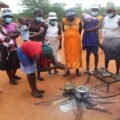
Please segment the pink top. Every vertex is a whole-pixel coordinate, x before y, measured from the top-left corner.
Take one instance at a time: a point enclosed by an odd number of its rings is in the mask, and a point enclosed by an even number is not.
[[[7,30],[7,34],[14,34],[16,31],[17,24],[13,22],[12,22],[6,26],[5,29]],[[17,45],[16,40],[15,38],[11,40],[15,41],[14,42],[14,45]]]
[[[8,42],[5,41],[6,36],[4,34],[3,35],[1,31],[0,34],[0,41],[2,41],[2,43],[5,47],[9,47],[9,46],[14,44],[13,41],[14,40],[11,40]],[[2,26],[0,25],[1,28],[3,32],[7,35],[7,33],[6,29]]]

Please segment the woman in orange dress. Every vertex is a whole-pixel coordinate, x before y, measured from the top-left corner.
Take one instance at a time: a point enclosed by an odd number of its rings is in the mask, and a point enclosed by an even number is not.
[[[64,47],[65,59],[67,66],[71,68],[75,68],[76,70],[76,75],[80,76],[81,74],[79,70],[80,67],[82,67],[82,56],[81,41],[81,35],[82,27],[81,20],[79,18],[75,18],[75,12],[72,10],[68,10],[66,16],[67,17],[63,19],[63,26],[62,26],[64,34]],[[70,74],[70,70],[67,70],[65,74],[65,76],[68,76]]]

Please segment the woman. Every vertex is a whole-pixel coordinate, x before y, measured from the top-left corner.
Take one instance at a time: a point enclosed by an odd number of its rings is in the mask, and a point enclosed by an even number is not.
[[[15,85],[17,84],[16,79],[21,79],[21,78],[15,75],[17,70],[20,66],[20,65],[17,55],[16,51],[17,47],[16,39],[19,35],[19,33],[17,31],[17,27],[16,23],[12,22],[13,17],[11,11],[9,9],[5,9],[4,11],[3,9],[2,18],[4,19],[5,23],[5,28],[7,32],[9,38],[13,40],[13,46],[8,48],[8,50],[6,54],[7,54],[6,63],[6,67],[5,69],[9,78],[10,83]]]
[[[34,18],[33,19],[29,19],[28,22],[30,25],[30,30],[29,28],[31,35],[30,36],[30,40],[44,43],[44,39],[47,27],[45,23],[43,21],[42,14],[43,16],[43,11],[41,9],[37,8],[34,10]]]
[[[24,73],[25,72],[27,75],[28,81],[32,91],[31,94],[34,97],[38,98],[42,98],[43,96],[42,94],[46,91],[40,90],[38,90],[36,84],[36,79],[35,74],[37,69],[38,70],[41,72],[48,71],[54,69],[63,69],[66,67],[59,65],[61,64],[57,64],[54,60],[53,50],[50,46],[46,45],[44,45],[41,43],[40,43],[33,41],[27,41],[29,42],[24,42],[21,47],[17,49],[17,53],[20,61],[21,61],[22,65],[21,67]],[[52,64],[56,66],[50,67],[48,67],[50,63],[54,63]]]
[[[7,32],[4,26],[5,24],[4,25],[4,20],[2,19],[0,19],[0,70],[5,70],[6,68],[6,61],[8,50],[10,38],[7,34]]]
[[[48,28],[47,29],[45,37],[45,43],[50,45],[53,49],[54,56],[56,61],[59,62],[60,62],[60,57],[58,53],[58,50],[61,49],[62,45],[62,39],[61,30],[61,26],[58,24],[57,19],[57,14],[54,12],[50,12],[48,16],[48,22],[46,23]],[[55,69],[54,72],[56,75],[60,75],[60,72],[59,71]],[[48,76],[52,76],[52,74],[50,70],[48,73]]]
[[[107,15],[104,19],[103,23],[104,27],[104,34],[105,36],[103,44],[103,49],[105,53],[105,68],[108,70],[109,61],[111,60],[115,60],[116,62],[116,71],[117,75],[119,73],[120,65],[120,16],[116,14],[116,10],[114,4],[110,2],[109,2],[107,6]]]
[[[42,14],[43,16],[43,11],[41,9],[37,8],[34,10],[34,18],[33,19],[29,19],[28,22],[29,25],[30,23],[30,30],[29,28],[30,32],[30,40],[44,43],[44,39],[47,27],[46,25],[43,21]],[[45,79],[40,76],[40,72],[38,71],[37,75],[37,79],[41,81],[42,81],[44,80]]]
[[[75,18],[75,12],[72,10],[68,10],[66,16],[68,18],[64,18],[63,21],[63,25],[62,29],[63,27],[64,37],[64,45],[65,59],[67,66],[71,68],[75,68],[76,69],[76,73],[79,77],[81,74],[79,70],[80,67],[82,67],[82,57],[81,42],[81,36],[82,26],[81,22],[79,18]],[[69,75],[70,74],[70,70],[67,70],[65,74],[65,76]]]
[[[98,53],[99,37],[97,33],[97,32],[99,28],[98,24],[99,22],[98,20],[91,16],[85,13],[83,13],[84,19],[84,31],[82,40],[83,46],[83,50],[86,50],[86,67],[87,65],[86,72],[84,73],[89,73],[89,66],[90,60],[90,56],[93,52],[95,61],[94,67],[95,65],[94,70],[95,71],[97,70],[98,62]]]

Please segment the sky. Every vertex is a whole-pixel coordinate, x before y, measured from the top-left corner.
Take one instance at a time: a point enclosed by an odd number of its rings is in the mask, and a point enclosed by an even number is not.
[[[77,3],[82,4],[84,8],[89,8],[91,5],[96,4],[101,4],[102,6],[106,6],[107,2],[109,1],[114,2],[115,5],[119,5],[120,7],[120,0],[51,0],[51,3],[59,2],[64,3],[66,3],[67,7],[67,8],[74,7],[75,4]],[[23,8],[19,5],[18,5],[20,2],[20,0],[0,0],[2,1],[10,6],[10,10],[11,9],[13,13],[17,13],[21,11],[22,9]]]

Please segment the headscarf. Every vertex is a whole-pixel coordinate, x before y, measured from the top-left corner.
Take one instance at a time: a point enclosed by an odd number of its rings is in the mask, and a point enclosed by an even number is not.
[[[4,18],[5,17],[13,17],[12,13],[10,9],[4,9],[2,13],[2,17]]]
[[[53,50],[51,46],[45,44],[45,45],[42,46],[42,53],[45,58],[49,59],[54,56],[53,54]]]
[[[39,8],[35,8],[34,13],[33,11],[34,15],[39,14],[43,14],[43,10]]]
[[[111,9],[115,10],[115,6],[114,3],[110,2],[108,2],[107,5],[107,9]]]
[[[75,11],[71,9],[69,11],[68,9],[66,13],[66,17],[67,17],[71,16],[76,15]]]

